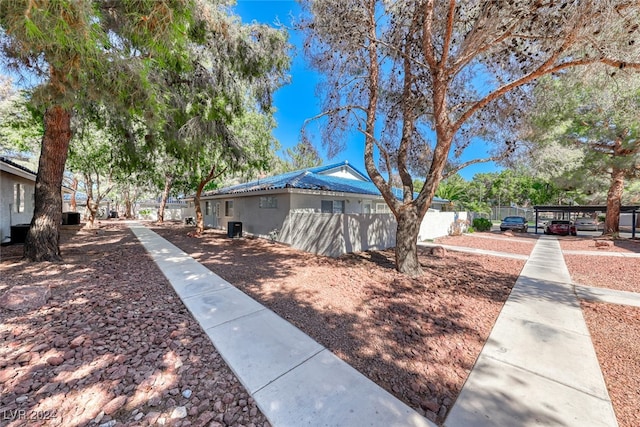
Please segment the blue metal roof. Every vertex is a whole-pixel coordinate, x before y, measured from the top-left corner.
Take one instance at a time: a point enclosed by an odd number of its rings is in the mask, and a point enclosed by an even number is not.
[[[381,197],[381,193],[370,179],[345,161],[338,163],[290,172],[212,191],[204,193],[208,196],[215,195],[235,194],[289,188],[351,193],[375,196]],[[360,175],[365,181],[326,175],[321,173],[347,165]],[[402,199],[402,190],[398,188],[393,188],[393,192],[397,199]],[[433,202],[444,203],[448,201],[434,196]],[[418,193],[414,193],[414,198],[418,196]]]

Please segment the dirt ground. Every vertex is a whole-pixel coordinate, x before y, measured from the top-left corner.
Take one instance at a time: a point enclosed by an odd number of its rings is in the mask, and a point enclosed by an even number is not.
[[[63,236],[62,251],[65,261],[61,264],[30,264],[20,260],[21,246],[1,247],[0,294],[21,285],[33,284],[50,287],[51,297],[41,308],[23,311],[0,310],[0,412],[24,410],[25,414],[42,417],[36,425],[84,426],[93,420],[97,425],[151,425],[161,422],[171,426],[210,425],[262,426],[269,424],[215,350],[208,339],[123,222],[108,221],[97,231],[84,230]],[[218,274],[287,319],[384,388],[427,417],[441,423],[461,389],[525,261],[449,252],[440,258],[424,250],[420,259],[426,274],[419,279],[407,279],[393,269],[393,251],[380,251],[348,255],[335,259],[305,253],[261,239],[228,239],[223,233],[209,230],[199,239],[185,236],[188,229],[176,223],[153,229]],[[640,386],[637,382],[640,320],[638,309],[586,302],[583,306],[621,427],[639,425]],[[446,243],[514,253],[529,253],[536,239],[478,233],[475,237],[463,236],[446,238]],[[624,352],[608,332],[613,329],[624,344]],[[637,275],[638,264],[624,267]],[[2,425],[23,425],[17,418]],[[589,277],[581,277],[581,283],[589,284]]]

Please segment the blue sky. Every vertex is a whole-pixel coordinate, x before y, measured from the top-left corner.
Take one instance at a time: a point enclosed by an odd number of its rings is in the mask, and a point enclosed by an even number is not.
[[[283,87],[275,94],[274,103],[278,110],[276,114],[277,127],[274,131],[274,135],[284,148],[291,147],[299,141],[300,129],[305,121],[321,112],[320,99],[316,94],[316,85],[320,79],[319,75],[307,66],[300,48],[302,39],[301,35],[294,32],[290,32],[290,41],[296,48],[294,52],[291,70],[291,83]],[[234,11],[246,22],[255,21],[266,24],[275,25],[278,20],[285,25],[289,25],[291,21],[291,15],[296,16],[301,12],[297,3],[292,0],[238,0]],[[349,141],[345,150],[332,159],[327,159],[325,148],[321,146],[318,140],[314,141],[318,150],[325,161],[338,161],[347,160],[362,172],[366,173],[364,165],[364,142],[362,136],[356,135]],[[494,163],[476,165],[463,169],[460,173],[465,179],[470,180],[474,174],[484,172],[493,172],[500,170]],[[484,156],[482,143],[468,149],[462,160],[466,161],[477,157]]]
[[[290,32],[289,42],[296,47],[292,53],[293,58],[290,73],[292,82],[278,90],[275,95],[274,102],[277,109],[276,117],[277,127],[274,131],[274,135],[284,149],[293,146],[299,141],[301,128],[306,120],[317,115],[321,112],[321,98],[316,95],[316,86],[320,79],[320,75],[314,71],[307,65],[300,48],[302,44],[302,36],[295,32]],[[244,22],[255,21],[275,26],[278,20],[285,25],[289,25],[291,21],[291,15],[296,16],[301,12],[298,4],[293,0],[237,0],[237,4],[234,9]],[[364,137],[355,132],[347,143],[345,150],[332,159],[327,158],[325,149],[318,138],[314,140],[317,149],[326,162],[334,162],[346,160],[362,172],[366,173],[364,165]],[[493,172],[499,169],[493,164],[479,164],[467,168],[459,173],[469,181],[475,173],[486,172]],[[467,149],[461,160],[465,161],[478,157],[484,157],[483,150],[481,145]],[[13,83],[22,86],[30,86],[36,82],[15,79]],[[313,131],[317,130],[317,125],[312,125],[308,128]],[[3,66],[0,72],[11,75]]]

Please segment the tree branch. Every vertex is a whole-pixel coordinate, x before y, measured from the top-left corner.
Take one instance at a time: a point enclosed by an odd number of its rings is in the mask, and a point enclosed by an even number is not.
[[[432,43],[433,39],[434,2],[435,0],[427,0],[424,5],[423,41],[422,46],[423,53],[428,64],[432,72],[438,68],[438,62],[435,56],[435,50]],[[419,16],[416,13],[414,20]]]
[[[504,159],[508,155],[497,155],[499,156],[494,156],[486,158],[480,159],[476,159],[465,162],[455,167],[450,169],[445,173],[443,173],[442,180],[446,179],[455,174],[461,170],[471,165],[476,164],[485,163],[493,161],[499,161]]]
[[[452,39],[454,27],[456,0],[449,0],[449,9],[447,14],[447,18],[446,31],[444,37],[444,43],[442,55],[440,61],[440,67],[445,67],[449,56],[449,51]]]

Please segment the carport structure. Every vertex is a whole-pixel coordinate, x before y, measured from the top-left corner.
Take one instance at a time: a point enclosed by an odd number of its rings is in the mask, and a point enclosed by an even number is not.
[[[578,213],[593,213],[597,212],[606,213],[607,209],[607,205],[542,205],[540,206],[534,206],[535,216],[535,234],[538,234],[538,230],[537,226],[540,212],[553,213],[562,213],[564,219],[565,214]],[[640,206],[634,205],[636,206],[621,206],[620,213],[632,213],[631,231],[632,237],[633,239],[636,235],[635,230],[637,225],[638,211],[640,211]]]

